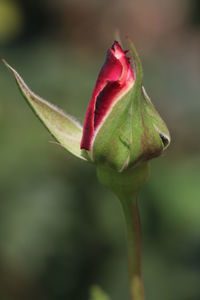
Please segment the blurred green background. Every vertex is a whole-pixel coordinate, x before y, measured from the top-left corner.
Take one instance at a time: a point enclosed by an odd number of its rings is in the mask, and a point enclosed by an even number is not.
[[[143,273],[147,300],[200,300],[200,141],[199,137],[200,121],[199,115],[200,109],[200,0],[112,0],[108,1],[82,0],[0,0],[0,54],[21,73],[31,88],[40,95],[61,107],[82,122],[99,70],[104,61],[107,48],[111,46],[116,30],[120,31],[122,37],[130,35],[137,47],[143,62],[145,78],[144,84],[155,105],[167,123],[172,136],[172,144],[163,157],[152,161],[150,178],[140,195],[139,206],[141,217],[143,252]],[[94,167],[74,158],[59,146],[52,142],[52,138],[36,118],[19,93],[11,75],[1,64],[0,72],[0,300],[23,300],[27,299],[50,300],[89,300],[89,290],[94,284],[102,287],[110,296],[112,300],[129,300],[128,285],[125,230],[124,221],[119,202],[110,192],[101,187],[97,181]]]

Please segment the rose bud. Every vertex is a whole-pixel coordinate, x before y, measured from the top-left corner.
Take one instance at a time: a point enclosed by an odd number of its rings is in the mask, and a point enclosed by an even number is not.
[[[119,43],[115,41],[111,48],[108,51],[105,63],[102,68],[97,79],[86,114],[83,129],[83,133],[81,143],[81,147],[83,155],[98,165],[103,165],[108,166],[120,172],[141,162],[146,161],[161,154],[164,149],[169,145],[170,139],[168,129],[153,105],[146,93],[142,83],[143,79],[143,73],[141,63],[133,44],[129,40],[131,51],[131,57],[126,56],[129,51],[123,51]]]
[[[161,154],[164,149],[170,144],[170,138],[168,129],[151,102],[145,91],[142,83],[143,79],[143,73],[141,63],[133,44],[129,41],[131,50],[129,56],[127,56],[128,51],[123,51],[119,43],[115,41],[113,45],[108,51],[106,61],[99,74],[86,114],[83,128],[75,119],[58,108],[31,91],[17,71],[9,65],[3,58],[2,61],[9,69],[13,74],[20,89],[24,97],[33,110],[50,132],[64,148],[79,158],[93,162],[99,167],[109,167],[119,172],[155,157]]]

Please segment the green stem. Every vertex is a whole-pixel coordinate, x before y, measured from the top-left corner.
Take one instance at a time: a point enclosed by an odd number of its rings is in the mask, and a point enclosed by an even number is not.
[[[102,184],[114,192],[115,195],[120,199],[125,217],[127,230],[128,255],[129,263],[129,272],[130,284],[131,300],[144,300],[144,295],[142,278],[141,273],[141,250],[140,229],[136,198],[139,191],[145,182],[148,176],[148,163],[144,163],[137,166],[138,167],[131,168],[121,173],[114,170],[108,167],[102,166],[97,166],[97,174],[99,179]]]
[[[126,198],[122,198],[120,199],[125,217],[126,222],[127,234],[128,255],[129,269],[129,276],[130,286],[131,300],[144,300],[144,292],[142,276],[141,271],[141,245],[140,224],[139,217],[136,198],[136,193],[134,197]]]

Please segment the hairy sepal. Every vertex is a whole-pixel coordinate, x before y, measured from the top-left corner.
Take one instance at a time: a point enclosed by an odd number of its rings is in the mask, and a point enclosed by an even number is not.
[[[130,152],[130,145],[132,133],[131,122],[131,114],[130,116],[131,109],[132,89],[130,89],[125,95],[120,98],[112,108],[109,114],[99,129],[96,135],[93,143],[91,156],[93,161],[99,164],[105,164],[111,167],[120,172],[125,168],[129,160]]]
[[[77,157],[86,160],[82,155],[80,148],[80,143],[82,135],[82,129],[81,125],[70,116],[66,114],[61,110],[47,101],[38,96],[30,90],[30,89],[26,84],[22,78],[15,69],[10,66],[5,60],[2,60],[6,67],[11,71],[15,78],[18,86],[21,92],[25,99],[37,116],[39,118],[49,131],[59,143],[62,146],[71,153]]]

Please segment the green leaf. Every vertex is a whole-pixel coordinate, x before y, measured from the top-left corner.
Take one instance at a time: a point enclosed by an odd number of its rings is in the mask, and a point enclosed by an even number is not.
[[[38,117],[58,142],[67,150],[76,156],[84,160],[86,159],[81,155],[80,145],[82,134],[82,126],[78,122],[74,120],[74,118],[66,114],[61,110],[47,101],[38,96],[30,90],[22,78],[17,72],[17,71],[10,66],[5,60],[1,60],[6,66],[13,74],[16,80],[18,86],[21,92],[25,99]]]

